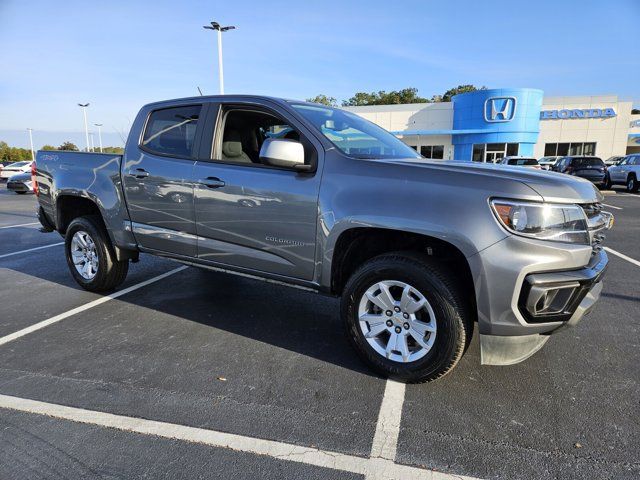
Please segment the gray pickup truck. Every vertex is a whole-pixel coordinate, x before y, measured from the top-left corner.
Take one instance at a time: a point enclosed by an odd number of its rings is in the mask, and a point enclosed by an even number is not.
[[[476,322],[483,364],[508,365],[524,360],[543,346],[550,334],[579,321],[594,305],[602,289],[601,280],[609,259],[600,245],[613,217],[601,209],[601,195],[591,182],[561,174],[512,167],[426,160],[388,132],[354,114],[316,104],[253,96],[212,96],[165,101],[144,106],[134,122],[123,155],[39,151],[34,174],[40,207],[38,214],[45,230],[63,234],[68,267],[76,280],[86,290],[103,291],[118,287],[141,252],[169,257],[185,264],[258,278],[341,297],[341,314],[348,336],[358,354],[378,373],[401,381],[418,382],[439,378],[455,366],[469,345]]]

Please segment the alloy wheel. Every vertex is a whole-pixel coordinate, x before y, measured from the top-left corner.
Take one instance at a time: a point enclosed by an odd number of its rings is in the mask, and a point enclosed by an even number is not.
[[[92,280],[98,272],[98,262],[99,258],[95,242],[87,232],[79,230],[73,235],[70,248],[71,250],[71,255],[74,266],[79,274],[86,280]]]
[[[430,304],[426,298],[418,289],[406,283],[392,280],[384,280],[376,283],[367,289],[362,296],[358,306],[358,320],[361,331],[369,345],[379,354],[389,360],[402,363],[414,362],[424,357],[431,349],[435,341],[437,327],[435,314]]]

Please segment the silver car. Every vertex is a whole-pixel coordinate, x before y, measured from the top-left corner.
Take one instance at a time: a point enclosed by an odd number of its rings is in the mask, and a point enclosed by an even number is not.
[[[18,194],[34,193],[32,181],[31,173],[20,173],[9,178],[7,182],[7,190],[11,190]]]
[[[608,174],[606,184],[607,188],[613,185],[625,185],[628,192],[634,193],[638,191],[640,185],[638,181],[640,177],[640,154],[633,154],[625,157],[617,164],[608,168]]]

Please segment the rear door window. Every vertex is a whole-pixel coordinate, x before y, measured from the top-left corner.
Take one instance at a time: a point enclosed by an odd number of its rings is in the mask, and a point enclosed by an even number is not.
[[[575,168],[598,167],[604,166],[604,162],[599,158],[574,158],[571,165]]]
[[[186,158],[194,157],[194,142],[202,105],[190,105],[160,109],[152,112],[149,117],[146,125],[141,146],[150,151],[157,154]]]

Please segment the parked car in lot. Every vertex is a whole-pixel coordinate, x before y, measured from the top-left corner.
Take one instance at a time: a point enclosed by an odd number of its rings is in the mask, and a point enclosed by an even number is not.
[[[606,180],[607,187],[620,184],[626,186],[627,191],[635,193],[637,192],[640,186],[639,180],[640,178],[640,154],[633,154],[625,157],[616,165],[608,168],[608,174]]]
[[[242,275],[341,297],[341,315],[349,339],[360,356],[379,373],[402,381],[417,382],[437,379],[451,370],[468,348],[476,321],[483,364],[505,365],[520,362],[539,350],[553,333],[576,323],[592,309],[600,294],[608,256],[600,246],[613,217],[601,209],[602,194],[586,180],[526,168],[510,169],[467,162],[429,161],[383,129],[350,112],[317,104],[254,96],[212,96],[165,101],[144,106],[135,119],[123,155],[54,151],[38,152],[34,186],[40,204],[38,215],[45,231],[57,231],[64,236],[67,264],[75,280],[88,291],[109,291],[125,281],[130,261],[137,261],[140,253],[162,255],[193,266]],[[288,129],[287,139],[271,135]],[[257,199],[250,207],[238,199]]]
[[[543,170],[551,170],[558,160],[558,159],[563,158],[560,156],[544,156],[546,157],[541,157],[538,161],[539,164]]]
[[[553,168],[554,171],[587,179],[599,187],[606,187],[607,168],[601,158],[590,156],[567,156],[560,159]]]
[[[32,181],[32,177],[30,172],[28,173],[22,173],[15,175],[9,178],[7,182],[7,189],[13,191],[18,194],[33,193]]]
[[[605,165],[608,167],[615,165],[625,158],[624,156],[612,156],[605,160]]]
[[[496,162],[503,165],[516,166],[520,166],[537,169],[542,169],[538,162],[535,158],[522,157],[514,156],[506,156]]]
[[[18,173],[23,173],[30,172],[32,161],[24,161],[22,162],[17,162],[11,163],[5,166],[0,169],[0,179],[7,179],[12,176]]]

